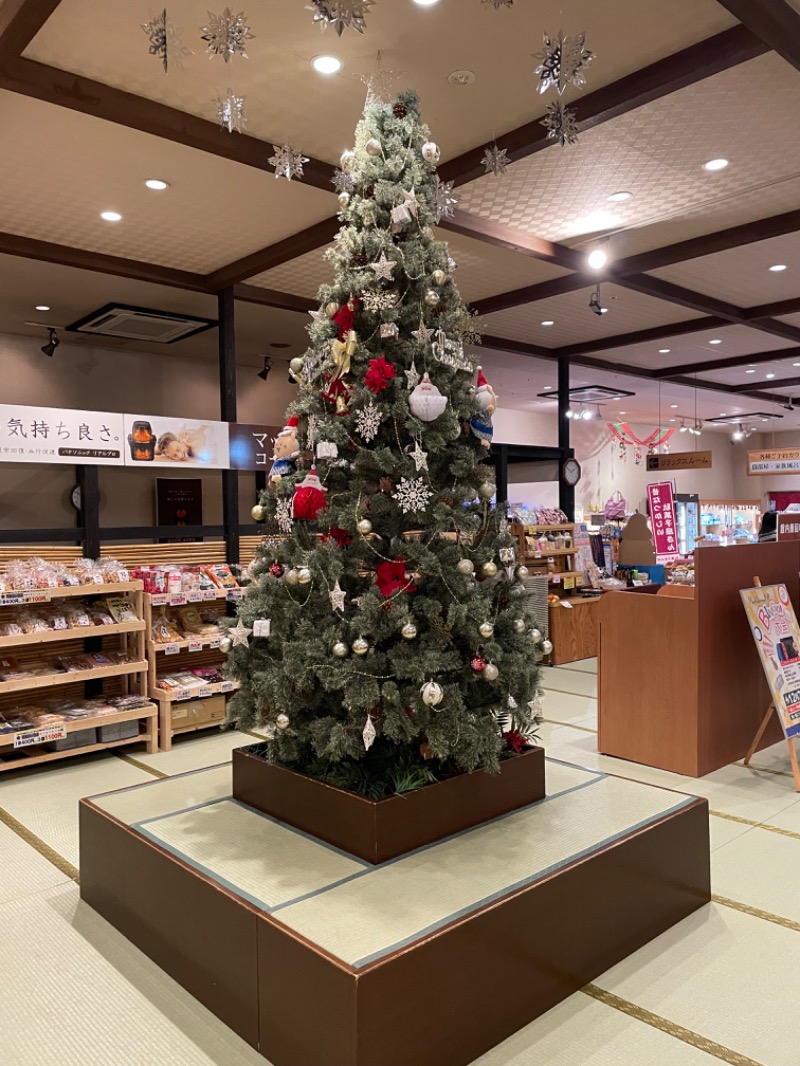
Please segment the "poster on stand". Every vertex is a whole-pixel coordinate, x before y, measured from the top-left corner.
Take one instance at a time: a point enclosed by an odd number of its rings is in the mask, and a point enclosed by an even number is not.
[[[741,590],[741,595],[749,623],[761,660],[774,705],[778,713],[787,739],[800,735],[800,632],[792,603],[785,585],[779,584]]]
[[[180,527],[201,526],[203,522],[203,480],[199,478],[178,478],[156,477],[156,526],[176,526],[175,536],[167,538],[162,542],[202,540],[202,537],[180,537]]]
[[[124,465],[124,440],[123,415],[114,413],[27,406],[12,404],[0,404],[0,461],[24,463],[46,463],[74,465]]]
[[[228,423],[181,418],[176,416],[157,416],[124,414],[125,449],[125,465],[139,467],[156,465],[182,468],[227,469],[229,465],[229,450]]]
[[[651,484],[647,486],[653,540],[658,564],[673,560],[680,555],[677,532],[677,523],[672,482]]]
[[[238,470],[268,472],[271,467],[275,440],[281,430],[281,426],[270,426],[255,424],[232,423],[229,427],[230,435],[230,468]]]

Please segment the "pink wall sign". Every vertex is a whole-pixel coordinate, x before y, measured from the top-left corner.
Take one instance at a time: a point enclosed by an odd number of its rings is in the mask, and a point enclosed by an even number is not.
[[[680,554],[679,550],[676,523],[676,516],[672,484],[667,482],[648,485],[648,494],[650,510],[650,518],[656,554],[659,562],[669,559],[673,559]]]

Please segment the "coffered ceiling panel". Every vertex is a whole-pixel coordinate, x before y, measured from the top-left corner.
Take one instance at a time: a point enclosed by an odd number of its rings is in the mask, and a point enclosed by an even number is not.
[[[201,273],[205,273],[285,237],[330,215],[330,197],[314,188],[276,180],[270,174],[85,115],[9,92],[0,92],[0,191],[0,229],[24,236]],[[168,190],[154,193],[143,186],[148,178],[159,178],[171,183]],[[101,221],[100,212],[111,209],[123,215],[121,223]]]
[[[510,166],[503,178],[481,178],[460,189],[461,209],[561,242],[579,243],[590,234],[611,233],[654,225],[698,207],[719,204],[745,190],[800,175],[800,140],[785,136],[800,113],[800,78],[792,67],[775,54],[769,54],[726,71],[582,133],[575,145],[543,151]],[[711,173],[702,169],[703,162],[720,157],[730,160],[728,169]],[[608,202],[609,194],[626,191],[634,196],[624,203]]]
[[[775,350],[797,351],[800,359],[800,346],[791,349],[788,341],[744,326],[732,326],[699,331],[695,333],[606,350],[597,353],[599,358],[654,369],[708,362],[715,359],[722,359]],[[716,339],[720,344],[711,344]],[[739,373],[746,369],[740,366]]]
[[[691,319],[695,317],[685,309],[605,282],[601,287],[601,303],[609,312],[598,316],[590,310],[588,304],[593,288],[584,289],[481,317],[481,327],[486,333],[549,347],[555,347],[576,343],[586,343],[617,334]],[[553,321],[554,325],[547,327],[540,324],[544,321]]]
[[[650,272],[655,276],[684,287],[705,293],[742,307],[754,306],[800,296],[800,231],[681,263]],[[770,267],[781,265],[787,268],[781,271],[771,271]]]
[[[725,384],[772,391],[772,381],[788,378],[800,377],[800,346],[793,351],[784,349],[787,354],[775,353],[775,358],[768,361],[717,370],[703,371],[702,379]]]
[[[349,143],[364,100],[364,89],[357,75],[374,68],[378,50],[387,68],[404,71],[403,82],[421,91],[425,116],[447,159],[542,114],[544,105],[536,95],[533,54],[541,47],[542,32],[556,33],[563,22],[565,32],[587,31],[587,41],[597,57],[591,68],[591,87],[598,87],[733,25],[734,21],[715,0],[670,0],[670,18],[664,19],[662,0],[615,0],[613,5],[571,0],[566,21],[562,0],[538,0],[535,9],[523,3],[498,10],[477,0],[461,0],[426,10],[403,0],[379,0],[368,16],[366,34],[320,35],[303,0],[253,0],[245,9],[255,37],[246,44],[250,60],[235,58],[227,67],[221,57],[208,58],[199,28],[207,9],[191,0],[174,0],[168,6],[168,18],[181,30],[184,43],[194,52],[165,77],[158,58],[150,56],[141,24],[153,15],[154,7],[122,3],[98,3],[94,0],[63,0],[24,54],[32,58],[213,120],[213,96],[229,87],[246,96],[250,133],[264,139],[289,140],[316,157],[334,161]],[[331,51],[345,61],[342,74],[325,80],[311,70],[308,62],[318,53]],[[450,72],[466,69],[476,73],[474,85],[452,86],[446,81]]]

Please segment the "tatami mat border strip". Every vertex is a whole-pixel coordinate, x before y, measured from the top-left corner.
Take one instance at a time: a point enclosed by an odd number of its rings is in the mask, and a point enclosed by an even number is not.
[[[719,810],[711,809],[710,814],[716,817],[768,831],[794,839],[800,840],[800,833],[791,830],[739,816],[730,814]]]
[[[765,1065],[698,1034],[636,1004],[613,994],[593,984],[584,987],[581,991],[592,998],[637,1020],[643,1022],[732,1066],[763,1066]]]
[[[725,897],[712,893],[712,902],[769,922],[794,931],[800,932],[800,923],[780,915]]]
[[[546,718],[540,719],[544,723],[556,726],[562,726],[593,734],[597,734],[597,730],[567,722],[560,721]]]
[[[79,870],[71,863],[5,810],[0,807],[0,823],[10,829],[19,837],[59,870],[64,875],[77,882],[79,878]]]
[[[154,768],[140,761],[134,757],[123,753],[115,753],[117,758],[159,779],[167,779],[170,775],[160,770]]]

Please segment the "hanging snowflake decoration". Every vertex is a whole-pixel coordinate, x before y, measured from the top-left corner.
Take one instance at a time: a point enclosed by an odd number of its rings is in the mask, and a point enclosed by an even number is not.
[[[482,3],[489,3],[493,6],[495,10],[499,10],[502,6],[508,7],[512,7],[514,0],[482,0]]]
[[[215,102],[217,107],[217,117],[221,127],[230,133],[235,132],[242,133],[247,121],[245,113],[245,97],[236,95],[232,89],[228,89],[225,94],[220,93],[216,98]]]
[[[544,47],[534,56],[541,61],[534,73],[539,77],[538,93],[543,94],[551,87],[555,88],[562,95],[570,84],[581,90],[586,86],[584,71],[595,58],[594,53],[585,48],[585,33],[578,34],[574,37],[565,36],[560,29],[558,36],[554,38],[544,34]]]
[[[301,152],[288,145],[279,146],[273,144],[274,155],[267,161],[274,166],[276,179],[283,177],[290,181],[295,177],[302,179],[303,175],[303,164],[309,161],[308,157],[304,157]]]
[[[539,123],[548,129],[547,139],[557,139],[562,147],[577,142],[578,132],[575,109],[563,106],[560,100],[548,105],[546,117]]]
[[[417,514],[426,510],[433,493],[422,478],[410,479],[402,478],[393,497],[400,506],[404,514],[411,513]]]
[[[246,51],[246,42],[254,38],[243,11],[234,15],[227,6],[220,16],[208,11],[208,26],[202,27],[201,39],[207,42],[207,54],[212,55],[221,55],[227,64],[234,55],[240,55],[244,58],[249,58]]]
[[[308,416],[307,434],[308,450],[313,452],[315,443],[317,438],[318,428],[318,420],[317,416],[312,414]]]
[[[158,14],[153,16],[149,22],[142,24],[142,28],[148,36],[150,43],[149,54],[158,57],[162,62],[164,73],[168,73],[170,68],[181,70],[182,66],[181,60],[192,54],[191,50],[182,43],[180,31],[168,20],[166,7]]]
[[[365,291],[362,296],[362,305],[365,310],[371,312],[379,312],[390,309],[396,305],[396,294],[390,291]]]
[[[358,33],[363,34],[366,24],[365,17],[370,8],[374,6],[376,0],[313,0],[306,8],[314,13],[312,23],[319,24],[322,32],[330,25],[340,37],[346,28],[355,29]]]
[[[339,194],[344,193],[351,194],[355,187],[355,182],[354,178],[351,174],[336,168],[331,183],[335,186],[335,191]]]
[[[375,439],[378,433],[381,421],[381,414],[380,409],[370,402],[368,406],[360,410],[356,417],[356,428],[358,433],[365,442],[370,442]]]
[[[458,198],[453,195],[453,190],[454,184],[452,181],[443,183],[437,178],[434,206],[435,219],[437,224],[443,219],[448,219],[453,218],[454,210],[458,203]]]
[[[457,328],[461,341],[463,345],[477,346],[482,345],[483,340],[481,327],[478,324],[478,316],[476,311],[465,311],[463,315],[457,324]]]
[[[499,149],[496,143],[494,143],[485,149],[482,162],[485,168],[485,173],[500,176],[504,175],[507,168],[510,162],[507,149]]]
[[[276,510],[276,519],[278,527],[283,534],[291,534],[293,528],[292,509],[292,501],[289,499],[282,499],[277,501]]]

